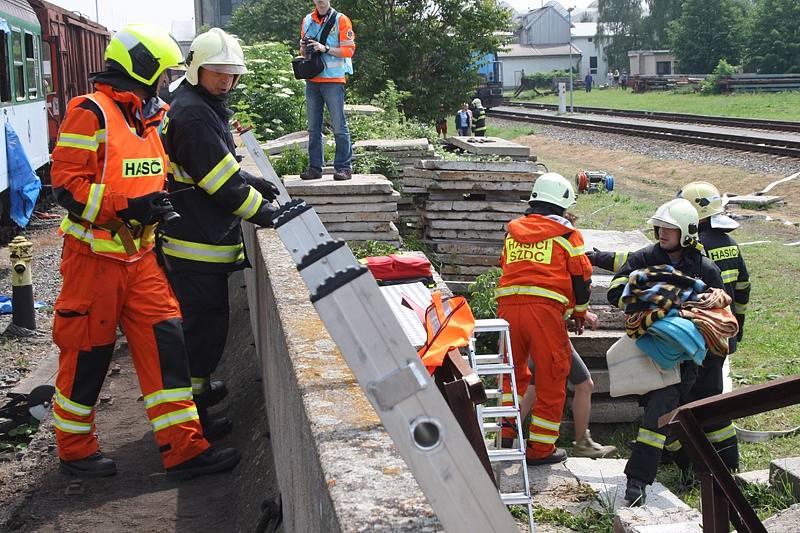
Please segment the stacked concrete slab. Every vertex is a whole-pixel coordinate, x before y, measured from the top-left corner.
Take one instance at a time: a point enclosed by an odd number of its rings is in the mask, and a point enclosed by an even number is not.
[[[400,194],[394,190],[390,181],[382,175],[366,175],[354,174],[351,180],[343,181],[334,181],[332,176],[326,175],[317,180],[301,180],[297,175],[284,177],[284,183],[290,195],[295,198],[301,198],[314,207],[326,227],[333,237],[360,243],[372,240],[389,243],[396,246],[400,246],[400,236],[395,223],[398,217],[397,204]]]
[[[422,160],[412,168],[403,169],[403,190],[417,197],[417,206],[421,221],[423,238],[442,262],[441,274],[448,280],[470,281],[490,267],[497,265],[508,222],[524,213],[533,183],[538,176],[536,164],[526,162],[501,162]]]
[[[364,140],[354,143],[354,149],[362,149],[369,153],[379,153],[392,159],[401,167],[409,166],[413,165],[422,159],[430,159],[435,157],[434,149],[426,137],[417,139],[401,139],[397,140],[385,139]]]
[[[450,144],[461,151],[478,156],[498,156],[507,157],[516,161],[527,161],[531,159],[530,147],[497,137],[470,137],[457,136],[446,139]]]

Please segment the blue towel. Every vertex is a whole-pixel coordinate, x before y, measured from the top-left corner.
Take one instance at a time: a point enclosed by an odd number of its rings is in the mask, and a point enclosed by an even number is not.
[[[10,217],[17,225],[23,228],[27,226],[39,195],[41,188],[41,182],[34,170],[26,154],[22,143],[10,122],[6,120],[5,125],[7,165],[10,190]]]
[[[694,360],[698,365],[702,364],[707,352],[705,341],[702,335],[693,323],[689,320],[680,317],[673,310],[669,315],[655,322],[648,328],[646,334],[636,340],[637,346],[657,363],[661,368],[668,370],[685,360]]]
[[[11,314],[13,310],[12,305],[12,298],[5,296],[0,296],[0,314]],[[34,308],[37,309],[43,307],[44,303],[39,301],[35,301]]]

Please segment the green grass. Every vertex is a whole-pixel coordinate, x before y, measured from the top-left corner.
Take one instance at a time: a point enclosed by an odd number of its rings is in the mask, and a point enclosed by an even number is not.
[[[533,135],[535,132],[533,128],[528,126],[499,127],[489,123],[487,126],[487,136],[492,137],[498,137],[504,139],[509,140],[528,135]]]
[[[651,92],[635,94],[630,91],[611,90],[594,90],[590,93],[574,91],[574,104],[578,106],[606,107],[611,108],[725,116],[786,120],[800,120],[800,92],[766,93],[719,95],[684,94],[669,92]],[[527,93],[523,93],[523,98],[542,103],[558,103],[557,95],[535,98],[524,98]]]

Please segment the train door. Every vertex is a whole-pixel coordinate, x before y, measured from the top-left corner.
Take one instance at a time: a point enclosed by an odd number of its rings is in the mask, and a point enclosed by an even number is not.
[[[4,19],[0,19],[0,108],[2,111],[0,114],[4,121],[8,119],[8,114],[12,104],[11,88],[10,49],[9,45],[10,39],[10,29]],[[0,127],[0,167],[0,192],[5,191],[9,186],[7,166],[7,159],[5,147],[5,127]],[[2,205],[0,205],[0,212],[4,211]]]

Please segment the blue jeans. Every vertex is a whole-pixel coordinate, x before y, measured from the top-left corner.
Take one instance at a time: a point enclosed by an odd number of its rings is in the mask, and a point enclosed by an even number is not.
[[[321,83],[306,81],[306,102],[309,137],[309,155],[311,168],[322,169],[324,162],[322,125],[323,121],[323,104],[327,106],[331,119],[336,147],[334,162],[334,170],[351,169],[352,148],[344,110],[345,94],[345,83]]]

